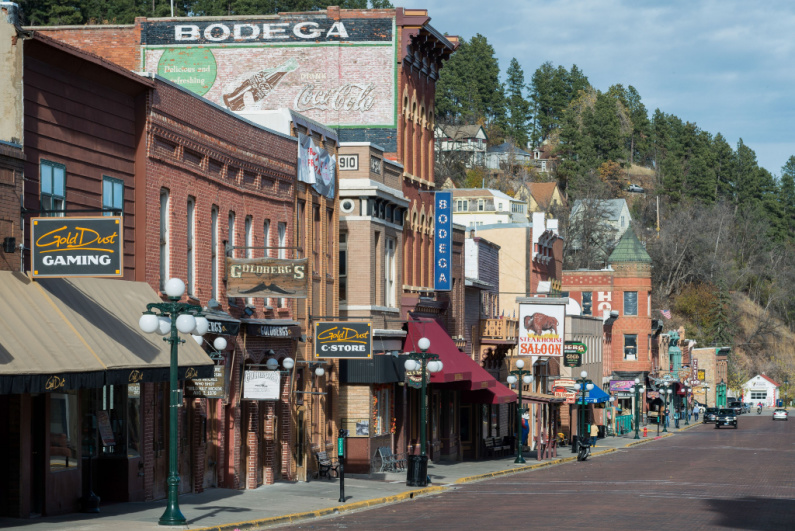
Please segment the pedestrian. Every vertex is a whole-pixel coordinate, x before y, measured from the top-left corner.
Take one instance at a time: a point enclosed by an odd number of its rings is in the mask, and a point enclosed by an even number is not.
[[[670,427],[671,414],[670,409],[666,408],[665,411],[665,426],[666,428]]]
[[[592,447],[596,447],[596,442],[598,435],[599,429],[598,431],[598,426],[594,423],[592,423],[590,427],[591,445]]]
[[[694,404],[693,410],[692,410],[695,421],[696,422],[698,422],[698,417],[700,410],[698,403]]]
[[[679,429],[679,421],[681,414],[680,408],[679,410],[678,407],[675,411],[674,415],[675,427],[677,429]]]

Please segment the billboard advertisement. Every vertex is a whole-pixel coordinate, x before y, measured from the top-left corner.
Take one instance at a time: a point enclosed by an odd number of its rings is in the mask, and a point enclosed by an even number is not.
[[[249,115],[265,110],[289,108],[330,127],[396,127],[396,52],[394,20],[390,18],[333,20],[324,15],[307,14],[254,19],[197,18],[193,20],[148,21],[142,28],[144,70],[167,79],[231,111]]]
[[[518,354],[524,356],[536,356],[559,357],[563,356],[565,316],[565,304],[555,303],[521,303],[519,310],[519,325]]]

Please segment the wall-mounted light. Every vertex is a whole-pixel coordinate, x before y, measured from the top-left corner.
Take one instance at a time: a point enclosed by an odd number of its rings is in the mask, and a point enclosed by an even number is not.
[[[245,314],[250,317],[251,316],[255,313],[255,308],[247,305],[246,307],[245,305],[244,312]]]

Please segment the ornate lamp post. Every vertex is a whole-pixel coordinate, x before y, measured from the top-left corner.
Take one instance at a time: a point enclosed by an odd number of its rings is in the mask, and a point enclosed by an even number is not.
[[[139,320],[139,327],[146,333],[158,332],[162,335],[170,334],[164,340],[171,343],[170,374],[169,456],[168,501],[166,509],[159,521],[160,525],[176,526],[185,525],[186,521],[179,508],[178,497],[180,480],[178,468],[178,409],[183,404],[178,381],[178,344],[185,342],[178,337],[178,332],[202,336],[209,330],[209,322],[201,314],[201,307],[179,302],[185,290],[185,283],[176,277],[166,281],[165,292],[171,302],[153,303],[147,304],[147,309]]]
[[[577,380],[574,387],[576,391],[581,391],[581,396],[579,404],[578,419],[578,439],[580,448],[587,445],[583,441],[588,439],[583,439],[584,434],[585,392],[594,389],[594,384],[587,377],[587,373],[584,369],[580,374],[581,378]],[[585,460],[581,458],[582,452],[578,452],[578,460]]]
[[[708,384],[705,387],[705,410],[708,406],[708,394],[711,388]]]
[[[666,394],[666,411],[669,411],[669,402],[672,406],[673,405],[672,398],[672,389],[670,388],[670,384],[668,384],[667,383],[665,392]],[[664,424],[663,432],[667,432],[667,426],[668,425]],[[666,414],[666,418],[667,420],[667,416]]]
[[[410,352],[404,366],[407,371],[415,371],[420,369],[421,381],[420,436],[420,455],[409,455],[409,469],[407,475],[407,486],[427,486],[427,466],[428,458],[426,454],[427,426],[426,406],[427,380],[430,377],[428,373],[433,373],[441,371],[444,364],[438,360],[438,355],[426,352],[430,347],[430,340],[422,336],[417,343],[422,352]]]
[[[684,413],[685,425],[689,425],[688,404],[688,400],[690,391],[689,387],[685,385],[684,388]]]
[[[639,434],[640,412],[639,408],[640,402],[640,394],[644,389],[640,382],[640,381],[637,377],[634,381],[633,389],[635,394],[635,435],[634,439],[640,439]]]
[[[510,372],[507,381],[510,384],[514,384],[521,380],[518,386],[517,417],[517,453],[514,464],[522,464],[526,462],[522,455],[522,449],[523,443],[521,435],[522,433],[522,415],[525,410],[522,403],[523,384],[530,384],[532,381],[532,371],[526,370],[522,370],[525,364],[524,360],[518,359],[515,364],[517,369]]]

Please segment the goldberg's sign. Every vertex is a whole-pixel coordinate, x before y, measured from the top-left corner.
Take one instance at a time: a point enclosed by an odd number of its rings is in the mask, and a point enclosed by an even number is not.
[[[280,392],[280,373],[277,371],[253,371],[249,370],[245,372],[244,379],[243,398],[251,400],[278,400]]]
[[[262,258],[241,259],[227,257],[227,296],[232,297],[259,297],[290,298],[307,298],[307,278],[306,271],[307,259],[294,259]]]
[[[314,353],[316,358],[372,358],[372,350],[371,323],[337,322],[316,322],[315,329]]]
[[[452,219],[451,205],[452,201],[452,192],[435,192],[434,231],[434,291],[450,291],[452,287],[452,251],[451,247]]]
[[[250,323],[246,323],[246,334],[250,336],[275,338],[290,339],[298,338],[301,335],[299,326],[292,324],[272,324]]]
[[[563,353],[563,344],[565,317],[565,304],[552,304],[521,303],[519,311],[519,324],[520,328],[518,341],[519,355],[532,356],[542,356],[561,357]]]
[[[50,217],[32,218],[31,223],[32,277],[123,277],[122,218],[101,216],[88,218]]]

